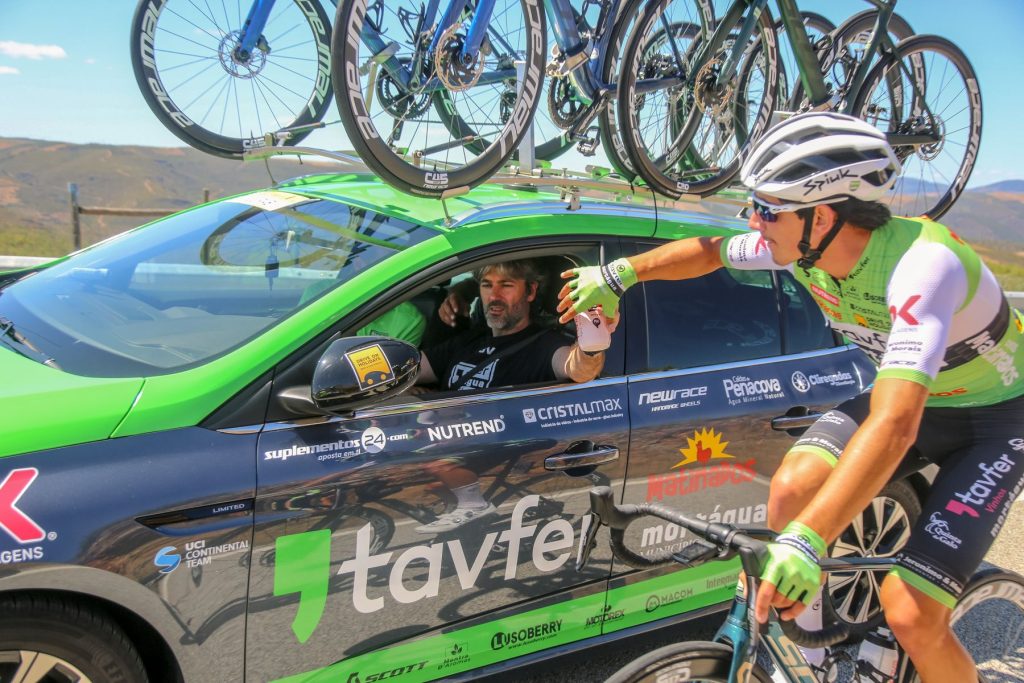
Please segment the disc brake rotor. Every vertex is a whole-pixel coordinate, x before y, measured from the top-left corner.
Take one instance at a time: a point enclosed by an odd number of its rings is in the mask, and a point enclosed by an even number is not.
[[[917,156],[925,161],[933,161],[940,155],[944,147],[945,135],[945,122],[937,115],[932,115],[931,125],[923,124],[919,127],[925,132],[937,135],[938,139],[936,142],[919,146],[916,150]]]
[[[734,90],[734,83],[731,81],[723,86],[716,84],[717,75],[723,60],[719,58],[710,61],[701,67],[697,75],[694,91],[694,98],[696,106],[703,112],[716,119],[720,118],[724,114],[731,101]]]
[[[236,31],[227,34],[222,38],[218,47],[218,57],[223,69],[228,73],[237,78],[250,79],[258,75],[265,66],[269,49],[262,37],[245,60],[236,53],[241,44],[241,31]]]
[[[475,86],[481,76],[484,66],[484,60],[488,52],[485,41],[473,59],[467,63],[463,60],[462,53],[465,42],[465,36],[460,33],[461,24],[454,24],[442,33],[434,58],[435,73],[448,90],[455,92],[465,91]]]

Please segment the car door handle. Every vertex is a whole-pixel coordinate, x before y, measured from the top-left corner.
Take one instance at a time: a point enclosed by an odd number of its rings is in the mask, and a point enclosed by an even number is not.
[[[778,431],[784,431],[812,426],[823,413],[812,412],[801,416],[787,416],[789,415],[778,416],[771,419],[771,429]]]
[[[552,471],[562,471],[577,468],[592,467],[616,461],[619,457],[619,448],[611,446],[597,446],[592,450],[581,453],[565,453],[547,457],[544,462],[545,469]]]

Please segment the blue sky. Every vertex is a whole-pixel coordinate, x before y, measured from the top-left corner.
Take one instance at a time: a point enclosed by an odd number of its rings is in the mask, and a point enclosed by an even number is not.
[[[128,55],[129,29],[135,3],[128,0],[51,0],[47,2],[0,0],[0,135],[65,141],[168,146],[182,145],[153,116],[137,89]],[[918,33],[937,33],[955,41],[970,57],[980,81],[984,108],[984,121],[981,150],[971,183],[972,187],[1010,178],[1024,178],[1022,136],[1019,126],[1024,110],[1024,3],[1019,0],[902,0],[897,7]],[[838,23],[845,17],[870,6],[862,0],[797,0],[803,10],[818,11]],[[312,134],[306,144],[335,148],[350,148],[339,125]],[[326,119],[337,118],[331,111]]]

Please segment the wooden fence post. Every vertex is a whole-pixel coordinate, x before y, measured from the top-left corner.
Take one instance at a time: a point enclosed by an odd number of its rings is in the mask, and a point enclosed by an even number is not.
[[[80,250],[82,245],[80,222],[80,213],[78,203],[78,189],[76,183],[69,183],[68,186],[72,226],[73,247],[75,251]]]

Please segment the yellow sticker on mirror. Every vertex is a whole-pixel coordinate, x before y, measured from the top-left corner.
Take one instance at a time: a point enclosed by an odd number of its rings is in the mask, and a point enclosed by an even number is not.
[[[380,345],[374,345],[346,353],[345,356],[356,374],[357,380],[361,389],[365,389],[377,386],[395,378],[394,371],[386,355]]]

